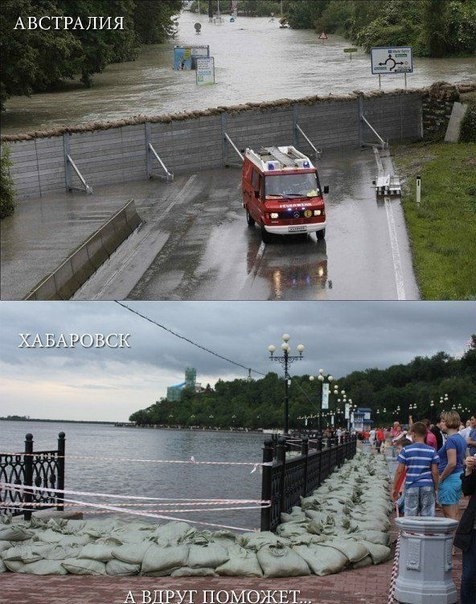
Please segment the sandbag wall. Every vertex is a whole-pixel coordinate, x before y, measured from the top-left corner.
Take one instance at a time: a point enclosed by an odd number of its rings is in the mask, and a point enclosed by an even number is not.
[[[294,101],[287,99],[272,102],[256,103],[148,118],[141,116],[119,122],[101,123],[29,134],[4,136],[1,143],[8,145],[13,165],[11,171],[18,199],[65,191],[67,178],[65,156],[69,154],[89,186],[93,188],[97,186],[144,179],[148,177],[148,164],[152,175],[164,174],[162,169],[147,149],[150,142],[171,173],[188,173],[222,166],[239,158],[225,139],[226,132],[238,148],[294,144],[307,153],[312,149],[295,128],[297,123],[316,147],[326,149],[358,146],[365,142],[377,142],[376,137],[360,118],[362,112],[384,140],[419,139],[422,135],[422,93],[418,91],[393,93],[353,94],[341,97],[309,97]],[[75,185],[80,185],[78,177],[71,173]]]
[[[309,575],[324,575],[383,562],[391,557],[389,530],[391,525],[389,515],[393,508],[389,495],[389,474],[385,457],[359,453],[335,472],[311,495],[305,498],[288,514],[282,514],[282,523],[275,534],[267,531],[236,534],[228,530],[201,530],[185,522],[176,521],[158,525],[141,521],[124,521],[104,518],[100,520],[34,519],[13,524],[0,524],[0,572],[13,572],[37,574],[63,574],[170,576],[230,576],[283,577]]]

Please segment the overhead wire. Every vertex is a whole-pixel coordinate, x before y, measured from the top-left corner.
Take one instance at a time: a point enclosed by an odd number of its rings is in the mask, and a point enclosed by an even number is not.
[[[171,334],[176,337],[183,340],[192,345],[212,355],[236,366],[265,377],[266,374],[252,368],[247,367],[240,363],[222,355],[194,341],[187,337],[180,334],[160,323],[121,302],[116,300],[115,303],[136,315]]]

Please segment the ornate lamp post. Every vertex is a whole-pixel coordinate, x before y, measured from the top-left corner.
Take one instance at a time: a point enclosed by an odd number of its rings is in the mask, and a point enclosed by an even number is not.
[[[348,399],[349,411],[349,431],[354,430],[355,430],[355,412],[358,406],[353,404],[352,399]]]
[[[439,402],[442,408],[443,411],[444,409],[443,405],[445,405],[449,404],[449,400],[448,395],[446,392],[444,395],[440,396],[440,398]]]
[[[302,360],[302,355],[305,347],[300,343],[297,347],[298,355],[294,355],[290,354],[291,348],[289,344],[290,337],[289,334],[283,334],[281,348],[283,355],[274,355],[276,347],[273,345],[268,346],[268,350],[271,360],[279,362],[284,368],[285,387],[284,414],[284,434],[287,435],[289,431],[289,388],[290,376],[288,372],[288,366],[295,361]]]
[[[329,409],[329,386],[334,380],[333,376],[325,373],[323,369],[319,369],[319,372],[317,378],[320,382],[319,413],[319,422],[318,426],[320,435],[322,433],[322,409]],[[316,378],[310,375],[309,380],[313,382]]]
[[[337,403],[340,409],[341,403],[343,408],[344,414],[344,420],[349,418],[348,417],[348,408],[347,395],[345,390],[341,390],[340,394],[341,396],[342,397],[337,399]]]

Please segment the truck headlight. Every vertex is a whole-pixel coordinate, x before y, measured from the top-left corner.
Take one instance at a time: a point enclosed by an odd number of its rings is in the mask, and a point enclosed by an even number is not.
[[[271,213],[270,214],[270,218],[273,219],[277,219],[279,218],[279,214],[275,212]]]
[[[316,216],[320,216],[322,213],[322,211],[320,210],[314,210],[314,215]]]

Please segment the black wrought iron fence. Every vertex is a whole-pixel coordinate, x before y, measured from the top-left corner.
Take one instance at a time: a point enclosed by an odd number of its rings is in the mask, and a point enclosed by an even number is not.
[[[357,447],[357,438],[353,435],[345,433],[339,437],[324,438],[320,436],[313,438],[306,437],[298,438],[271,438],[264,443],[263,454],[263,462],[268,465],[263,465],[262,488],[262,500],[271,500],[271,507],[261,509],[261,530],[275,530],[280,522],[280,513],[289,512],[293,506],[300,504],[300,498],[311,494],[336,468],[341,466],[345,460],[354,457]]]
[[[64,490],[65,458],[65,432],[60,432],[58,436],[58,449],[51,451],[34,451],[33,435],[28,433],[25,437],[25,450],[20,453],[10,453],[0,452],[0,514],[16,516],[23,514],[26,520],[30,520],[32,511],[46,508],[55,507],[59,510],[63,510],[63,494],[55,492],[51,489]],[[4,485],[16,485],[10,487]]]

